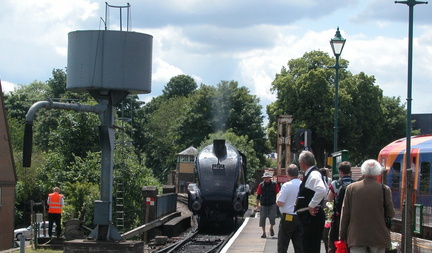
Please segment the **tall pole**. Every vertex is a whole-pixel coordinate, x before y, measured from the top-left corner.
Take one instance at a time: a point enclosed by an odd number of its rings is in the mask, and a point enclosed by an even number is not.
[[[413,47],[413,9],[416,4],[427,4],[427,2],[422,2],[414,0],[410,0],[406,1],[395,1],[395,3],[401,3],[405,4],[409,6],[409,21],[408,44],[408,66],[407,89],[407,102],[406,137],[405,171],[408,176],[408,170],[411,170],[411,118],[412,86],[412,69]],[[402,233],[402,252],[407,253],[412,252],[412,208],[411,210],[412,202],[411,196],[412,190],[410,188],[412,184],[407,180],[411,180],[411,177],[405,177],[406,182],[405,183],[406,191],[404,210],[403,224],[405,232],[406,233]]]
[[[339,64],[339,55],[336,55],[336,63],[334,67],[336,72],[335,81],[335,98],[334,109],[335,107],[334,116],[334,135],[333,152],[337,152],[338,144],[338,99],[338,90],[339,74],[339,70],[341,67]]]
[[[334,111],[334,132],[333,151],[333,155],[332,176],[335,180],[338,172],[334,157],[338,149],[338,104],[339,106],[338,97],[339,69],[345,67],[339,65],[339,59],[345,44],[346,40],[341,35],[338,26],[335,36],[330,41],[331,47],[336,59],[335,65],[330,67],[335,69],[336,73],[335,80],[335,88]]]

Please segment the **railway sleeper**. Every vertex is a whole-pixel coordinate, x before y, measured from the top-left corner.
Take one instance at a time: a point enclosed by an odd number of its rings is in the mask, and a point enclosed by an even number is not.
[[[163,233],[163,235],[165,235],[169,237],[174,237],[178,236],[187,229],[190,228],[191,224],[191,216],[185,215],[187,216],[180,216],[172,219],[163,225],[162,229]]]

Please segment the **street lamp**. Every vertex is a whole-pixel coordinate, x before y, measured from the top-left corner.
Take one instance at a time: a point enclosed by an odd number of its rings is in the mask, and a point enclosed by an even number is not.
[[[330,68],[334,68],[336,70],[335,83],[335,92],[334,113],[334,139],[333,152],[337,152],[338,138],[338,89],[339,73],[339,69],[344,67],[339,65],[339,58],[341,54],[345,44],[346,40],[341,35],[338,27],[334,38],[331,39],[330,42],[333,52],[336,58],[336,63],[335,65],[330,67]]]

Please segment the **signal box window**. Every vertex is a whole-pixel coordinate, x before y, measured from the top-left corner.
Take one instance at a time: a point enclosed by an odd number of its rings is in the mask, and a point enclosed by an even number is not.
[[[399,163],[394,163],[392,168],[391,169],[391,188],[392,192],[399,192],[400,176],[401,168],[401,164]]]
[[[186,162],[193,163],[194,161],[194,157],[192,156],[179,156],[178,158],[178,162]]]
[[[431,166],[429,162],[423,162],[421,163],[420,178],[420,194],[427,194],[429,189],[430,175],[430,170]]]

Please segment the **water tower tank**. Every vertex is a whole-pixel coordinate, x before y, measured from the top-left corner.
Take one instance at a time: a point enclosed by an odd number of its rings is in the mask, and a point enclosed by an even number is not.
[[[152,41],[153,37],[147,34],[132,32],[105,30],[93,30],[89,31],[75,31],[68,34],[67,86],[67,89],[78,92],[101,90],[127,91],[132,94],[142,94],[151,92]]]

